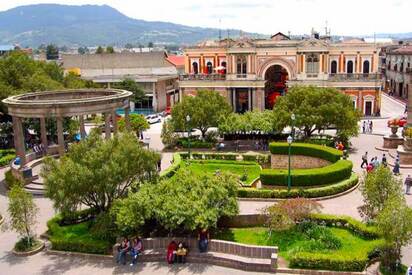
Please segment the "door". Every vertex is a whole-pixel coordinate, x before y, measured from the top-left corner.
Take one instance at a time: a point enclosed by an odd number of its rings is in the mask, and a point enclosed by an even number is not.
[[[370,101],[366,101],[365,104],[365,116],[371,116],[372,114],[372,102]]]

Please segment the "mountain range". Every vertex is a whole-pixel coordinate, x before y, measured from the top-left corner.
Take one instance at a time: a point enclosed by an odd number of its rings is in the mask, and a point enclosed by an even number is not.
[[[201,41],[219,38],[219,29],[211,28],[194,27],[166,22],[148,21],[130,18],[108,5],[85,5],[79,6],[51,4],[37,4],[33,5],[21,6],[0,12],[0,44],[18,44],[24,47],[36,47],[40,45],[53,43],[59,46],[78,46],[117,45],[122,46],[128,43],[136,45],[146,45],[150,42],[166,45],[192,45]],[[412,38],[412,33],[404,33],[402,34],[376,34],[376,37],[390,37],[396,39]],[[243,32],[247,37],[269,37],[266,35]],[[231,37],[238,37],[241,31],[233,29],[229,31]],[[223,30],[222,36],[227,37],[227,30]]]
[[[49,4],[39,4],[16,7],[0,13],[0,44],[13,44],[17,43],[23,46],[35,47],[44,44],[54,43],[60,46],[86,46],[109,45],[123,45],[127,43],[147,45],[150,41],[156,44],[182,45],[192,44],[205,40],[219,37],[219,30],[212,28],[193,27],[171,23],[139,20],[128,17],[108,5],[84,5],[80,6]],[[231,36],[239,36],[240,30],[230,30]],[[245,33],[250,36],[257,36],[257,34]],[[227,35],[226,29],[222,34]]]

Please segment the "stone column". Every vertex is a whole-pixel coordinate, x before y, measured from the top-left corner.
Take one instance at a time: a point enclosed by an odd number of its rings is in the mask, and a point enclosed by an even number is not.
[[[17,156],[20,157],[21,161],[21,166],[22,166],[26,163],[25,148],[24,134],[23,131],[21,118],[17,117],[12,117],[13,125],[14,144]]]
[[[86,133],[84,121],[84,117],[83,115],[79,115],[80,131],[81,139],[85,139],[86,137]]]
[[[63,119],[62,117],[58,117],[56,118],[57,124],[57,132],[59,151],[59,155],[62,156],[64,155],[65,151],[64,137],[63,128]]]
[[[44,118],[40,118],[40,126],[41,142],[44,148],[45,152],[49,151],[48,150],[47,129],[46,131],[46,119]]]
[[[110,113],[108,112],[104,114],[105,120],[105,137],[106,139],[110,139],[111,135],[110,118]]]
[[[124,107],[124,112],[125,118],[124,116],[125,121],[125,125],[127,130],[130,131],[131,127],[130,126],[129,108],[127,106],[125,109]]]
[[[114,136],[116,133],[117,135],[118,130],[118,126],[117,119],[116,111],[114,109],[111,114],[113,129]]]
[[[252,88],[248,88],[248,111],[252,111]]]

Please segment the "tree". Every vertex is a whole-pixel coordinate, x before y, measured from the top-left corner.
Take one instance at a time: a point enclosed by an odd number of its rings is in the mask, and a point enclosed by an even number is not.
[[[189,128],[193,128],[201,130],[202,138],[204,138],[205,134],[210,127],[217,127],[219,124],[219,120],[229,115],[232,111],[232,109],[225,98],[218,93],[219,92],[204,90],[198,92],[195,97],[189,96],[184,97],[181,102],[178,103],[173,107],[171,115],[171,120],[175,129],[181,130],[185,130]],[[185,121],[188,114],[190,117],[190,122]]]
[[[130,114],[129,117],[131,130],[135,132],[136,136],[140,137],[139,136],[141,132],[150,128],[150,126],[146,119],[143,115],[139,114]],[[123,116],[119,121],[119,127],[120,131],[124,131],[126,130],[126,126],[125,119]]]
[[[400,180],[393,176],[393,175],[389,168],[383,166],[379,166],[379,167],[366,175],[359,188],[362,194],[363,198],[363,205],[358,208],[358,210],[363,219],[367,221],[373,221],[377,216],[383,209],[387,201],[391,197],[396,197],[400,198],[403,196],[402,191],[402,184]]]
[[[134,45],[130,43],[127,43],[127,45],[126,43],[124,47],[127,49],[133,49],[134,47]]]
[[[130,78],[125,78],[124,80],[119,83],[117,83],[114,87],[118,89],[121,89],[129,91],[133,93],[133,99],[131,99],[135,102],[140,102],[145,96],[145,92],[141,86],[134,80]]]
[[[79,47],[78,49],[78,53],[82,55],[89,53],[89,49],[86,47]]]
[[[296,114],[295,126],[303,132],[306,137],[310,137],[316,131],[320,131],[332,126],[336,127],[338,137],[346,141],[349,137],[358,135],[358,122],[360,118],[360,112],[354,109],[350,97],[332,88],[325,88],[310,86],[294,86],[287,92],[286,96],[280,97],[275,104],[273,112],[273,118],[274,128],[281,132],[286,127],[292,125],[291,114]]]
[[[231,217],[238,213],[238,206],[236,197],[238,182],[237,178],[230,174],[222,173],[214,175],[197,175],[188,169],[183,168],[178,171],[173,178],[162,180],[159,184],[143,186],[137,193],[130,194],[128,198],[122,202],[123,210],[117,212],[117,223],[120,228],[126,229],[143,224],[143,220],[153,218],[165,228],[171,231],[178,229],[192,230],[201,229],[206,229],[216,227],[218,219],[223,216]]]
[[[101,46],[97,46],[99,47],[97,48],[95,53],[98,54],[103,54],[104,52],[104,50]]]
[[[266,133],[270,133],[274,132],[272,121],[272,111],[267,110],[260,112],[247,112],[243,114],[231,113],[227,116],[222,117],[219,122],[218,129],[219,127],[219,132],[226,134],[245,133],[251,132]]]
[[[106,53],[113,54],[111,53],[115,53],[113,46],[107,46],[106,49]]]
[[[71,146],[69,152],[58,161],[51,158],[46,159],[41,174],[45,180],[46,194],[54,203],[54,207],[65,214],[78,209],[81,204],[94,209],[98,212],[106,212],[111,206],[115,199],[124,197],[133,185],[137,185],[143,182],[155,180],[157,176],[157,162],[161,159],[157,153],[145,149],[137,143],[132,135],[127,133],[120,134],[109,140],[104,140],[99,133],[92,132],[89,137],[77,144]]]
[[[149,42],[148,44],[148,48],[153,48],[154,47],[154,43],[153,42]]]
[[[31,247],[32,240],[34,239],[34,234],[33,229],[37,221],[37,217],[38,209],[33,200],[32,195],[25,191],[20,185],[16,184],[11,189],[8,194],[9,200],[8,211],[10,218],[10,227],[20,235],[27,241],[28,247]]]
[[[57,46],[53,44],[48,44],[46,48],[46,59],[49,60],[57,60],[59,57],[59,50]]]
[[[322,207],[318,202],[309,199],[301,198],[295,198],[281,201],[273,205],[267,207],[262,210],[262,214],[267,217],[266,225],[269,229],[269,232],[286,230],[290,228],[295,226],[297,222],[299,222],[306,218],[312,213],[319,212]]]
[[[388,198],[383,208],[376,218],[376,225],[378,230],[384,239],[386,244],[383,250],[381,257],[383,268],[388,270],[391,274],[395,274],[398,268],[397,263],[401,263],[401,251],[402,247],[409,244],[412,238],[412,209],[408,207],[404,198],[395,196]]]
[[[163,124],[162,126],[161,137],[162,142],[165,146],[166,147],[170,148],[176,145],[179,139],[179,135],[176,133],[172,123],[171,124],[170,120],[166,120]]]

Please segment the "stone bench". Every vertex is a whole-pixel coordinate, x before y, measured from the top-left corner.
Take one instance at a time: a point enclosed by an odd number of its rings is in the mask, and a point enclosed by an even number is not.
[[[186,258],[186,262],[197,263],[204,263],[250,271],[265,272],[274,271],[277,266],[278,247],[245,245],[227,241],[217,240],[210,240],[207,253],[200,253],[197,248],[198,240],[191,238],[149,238],[142,239],[144,251],[139,257],[138,261],[145,262],[149,262],[166,261],[167,247],[172,240],[184,242],[188,248],[188,254]],[[113,246],[113,253],[114,259],[116,259],[119,243]]]

